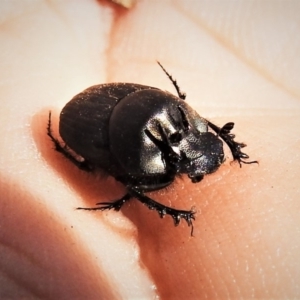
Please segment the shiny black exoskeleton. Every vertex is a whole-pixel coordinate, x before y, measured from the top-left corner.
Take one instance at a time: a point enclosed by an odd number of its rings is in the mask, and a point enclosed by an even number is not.
[[[182,217],[191,227],[195,212],[191,210],[187,211],[174,209],[161,204],[148,197],[144,193],[149,191],[158,190],[170,185],[178,174],[187,174],[193,183],[202,180],[204,175],[215,172],[224,161],[224,156],[222,139],[227,143],[233,155],[233,159],[240,163],[255,163],[241,160],[249,158],[241,149],[245,144],[234,141],[234,135],[230,133],[235,123],[227,123],[221,128],[211,123],[197,114],[184,100],[186,95],[181,92],[176,82],[166,70],[159,64],[175,87],[179,97],[174,96],[170,93],[153,87],[129,83],[117,83],[103,84],[90,87],[74,97],[63,109],[60,115],[59,131],[64,144],[54,137],[51,130],[51,112],[49,115],[48,134],[54,143],[56,150],[63,154],[80,168],[87,171],[96,171],[101,168],[126,186],[128,193],[120,199],[113,202],[97,203],[98,207],[90,208],[78,208],[90,210],[120,209],[124,203],[134,197],[152,209],[156,209],[161,217],[169,213],[173,218],[176,226]],[[73,155],[72,151],[79,155],[81,159]],[[208,131],[209,127],[215,134]]]

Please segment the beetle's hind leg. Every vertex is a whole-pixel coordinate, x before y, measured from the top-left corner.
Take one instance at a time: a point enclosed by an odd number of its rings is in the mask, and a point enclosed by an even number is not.
[[[96,207],[90,208],[85,208],[79,207],[76,209],[87,210],[100,210],[100,211],[113,209],[117,211],[119,211],[124,204],[124,203],[128,201],[133,197],[129,194],[127,194],[120,199],[113,202],[102,202],[95,204],[100,206]]]
[[[74,164],[79,168],[85,171],[87,171],[89,172],[93,170],[87,161],[78,161],[69,151],[69,149],[67,145],[66,144],[62,144],[58,139],[54,137],[51,126],[51,110],[49,113],[49,116],[47,128],[47,134],[50,138],[54,144],[55,148],[55,150],[61,153],[62,154]]]
[[[240,149],[246,147],[246,144],[234,141],[235,135],[230,133],[234,126],[234,123],[232,122],[227,123],[221,128],[208,121],[208,126],[213,130],[223,139],[230,149],[232,153],[233,157],[233,159],[238,161],[240,168],[242,163],[246,164],[259,163],[256,161],[245,161],[242,159],[249,159],[249,156],[245,153],[243,153]]]
[[[136,198],[145,205],[151,210],[155,210],[158,212],[160,217],[162,218],[166,215],[170,215],[173,218],[175,226],[179,225],[181,219],[183,219],[187,222],[188,226],[191,226],[191,236],[193,236],[193,225],[192,220],[195,220],[195,212],[191,210],[190,211],[180,210],[175,209],[164,205],[159,203],[152,199],[146,196],[141,192],[136,190],[137,189],[129,189],[129,193]]]
[[[179,87],[176,80],[171,76],[161,64],[158,60],[157,62],[162,69],[168,77],[172,83],[176,90],[179,97],[180,98],[183,100],[185,100],[186,96],[186,93],[182,92]]]

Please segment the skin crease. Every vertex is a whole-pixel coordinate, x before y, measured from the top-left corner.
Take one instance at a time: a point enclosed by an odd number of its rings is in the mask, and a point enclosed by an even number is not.
[[[299,184],[300,68],[297,50],[300,44],[299,1],[266,2],[256,1],[201,1],[189,2],[177,0],[160,2],[141,1],[128,11],[104,1],[80,1],[0,2],[0,33],[1,93],[0,200],[0,299],[36,299],[149,299],[157,297],[164,299],[271,299],[296,298],[300,296],[300,225]],[[190,237],[190,229],[183,220],[176,229],[168,216],[163,219],[134,200],[124,206],[121,212],[77,212],[76,207],[93,207],[95,203],[117,199],[123,195],[124,187],[109,177],[101,176],[95,177],[79,170],[55,151],[46,133],[48,111],[52,109],[54,131],[57,135],[58,112],[75,94],[94,84],[118,81],[134,82],[158,87],[176,93],[169,80],[156,64],[156,60],[160,61],[187,94],[187,102],[200,114],[220,126],[230,121],[235,122],[236,140],[247,143],[246,153],[260,164],[246,165],[230,164],[231,156],[227,149],[227,161],[217,172],[208,176],[199,184],[192,184],[186,176],[177,179],[171,187],[150,194],[155,200],[180,209],[195,207],[194,237]]]

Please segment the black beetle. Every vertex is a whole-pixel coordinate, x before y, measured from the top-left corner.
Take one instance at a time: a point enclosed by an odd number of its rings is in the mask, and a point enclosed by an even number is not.
[[[124,197],[113,202],[97,203],[98,207],[77,209],[93,210],[120,209],[122,205],[133,197],[145,204],[148,208],[157,210],[161,217],[168,214],[174,218],[175,226],[179,224],[181,218],[185,219],[188,225],[193,227],[194,211],[177,210],[159,203],[148,197],[143,193],[161,189],[171,184],[177,175],[186,173],[194,183],[201,181],[204,175],[215,172],[224,161],[224,156],[222,138],[229,147],[235,160],[240,163],[258,163],[254,161],[248,162],[242,160],[250,158],[240,150],[245,144],[234,141],[235,136],[230,133],[235,123],[229,122],[220,128],[200,116],[184,101],[186,96],[181,92],[177,83],[158,61],[158,63],[175,87],[178,97],[154,87],[130,83],[113,83],[96,85],[89,88],[74,97],[63,109],[60,115],[59,132],[64,144],[54,137],[51,128],[51,111],[49,115],[47,133],[55,145],[55,149],[69,159],[81,169],[88,171],[95,171],[102,169],[126,186],[128,192]],[[209,128],[216,133],[208,132]],[[74,155],[74,151],[81,159]]]

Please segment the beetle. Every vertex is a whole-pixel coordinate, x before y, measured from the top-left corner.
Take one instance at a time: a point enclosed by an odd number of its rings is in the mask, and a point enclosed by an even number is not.
[[[177,175],[187,174],[193,183],[200,182],[206,174],[214,173],[225,160],[222,140],[227,144],[233,156],[233,160],[238,161],[239,165],[257,163],[257,161],[244,161],[250,157],[240,150],[247,145],[234,141],[235,135],[230,132],[234,126],[233,122],[226,123],[223,127],[219,127],[199,115],[185,102],[186,94],[181,91],[176,81],[158,61],[159,65],[168,77],[177,91],[178,97],[166,91],[153,87],[132,83],[111,83],[92,86],[77,95],[65,105],[60,114],[59,131],[62,141],[53,136],[51,125],[51,110],[49,114],[47,133],[53,142],[57,151],[61,153],[81,169],[90,172],[96,172],[101,169],[105,171],[126,186],[127,192],[122,198],[112,202],[97,203],[94,208],[77,208],[87,210],[120,210],[123,205],[132,198],[136,198],[150,209],[157,211],[161,218],[168,214],[172,217],[176,227],[183,218],[191,228],[191,236],[193,232],[193,224],[191,220],[195,220],[195,210],[179,210],[164,205],[146,196],[145,193],[165,188],[172,183]]]

